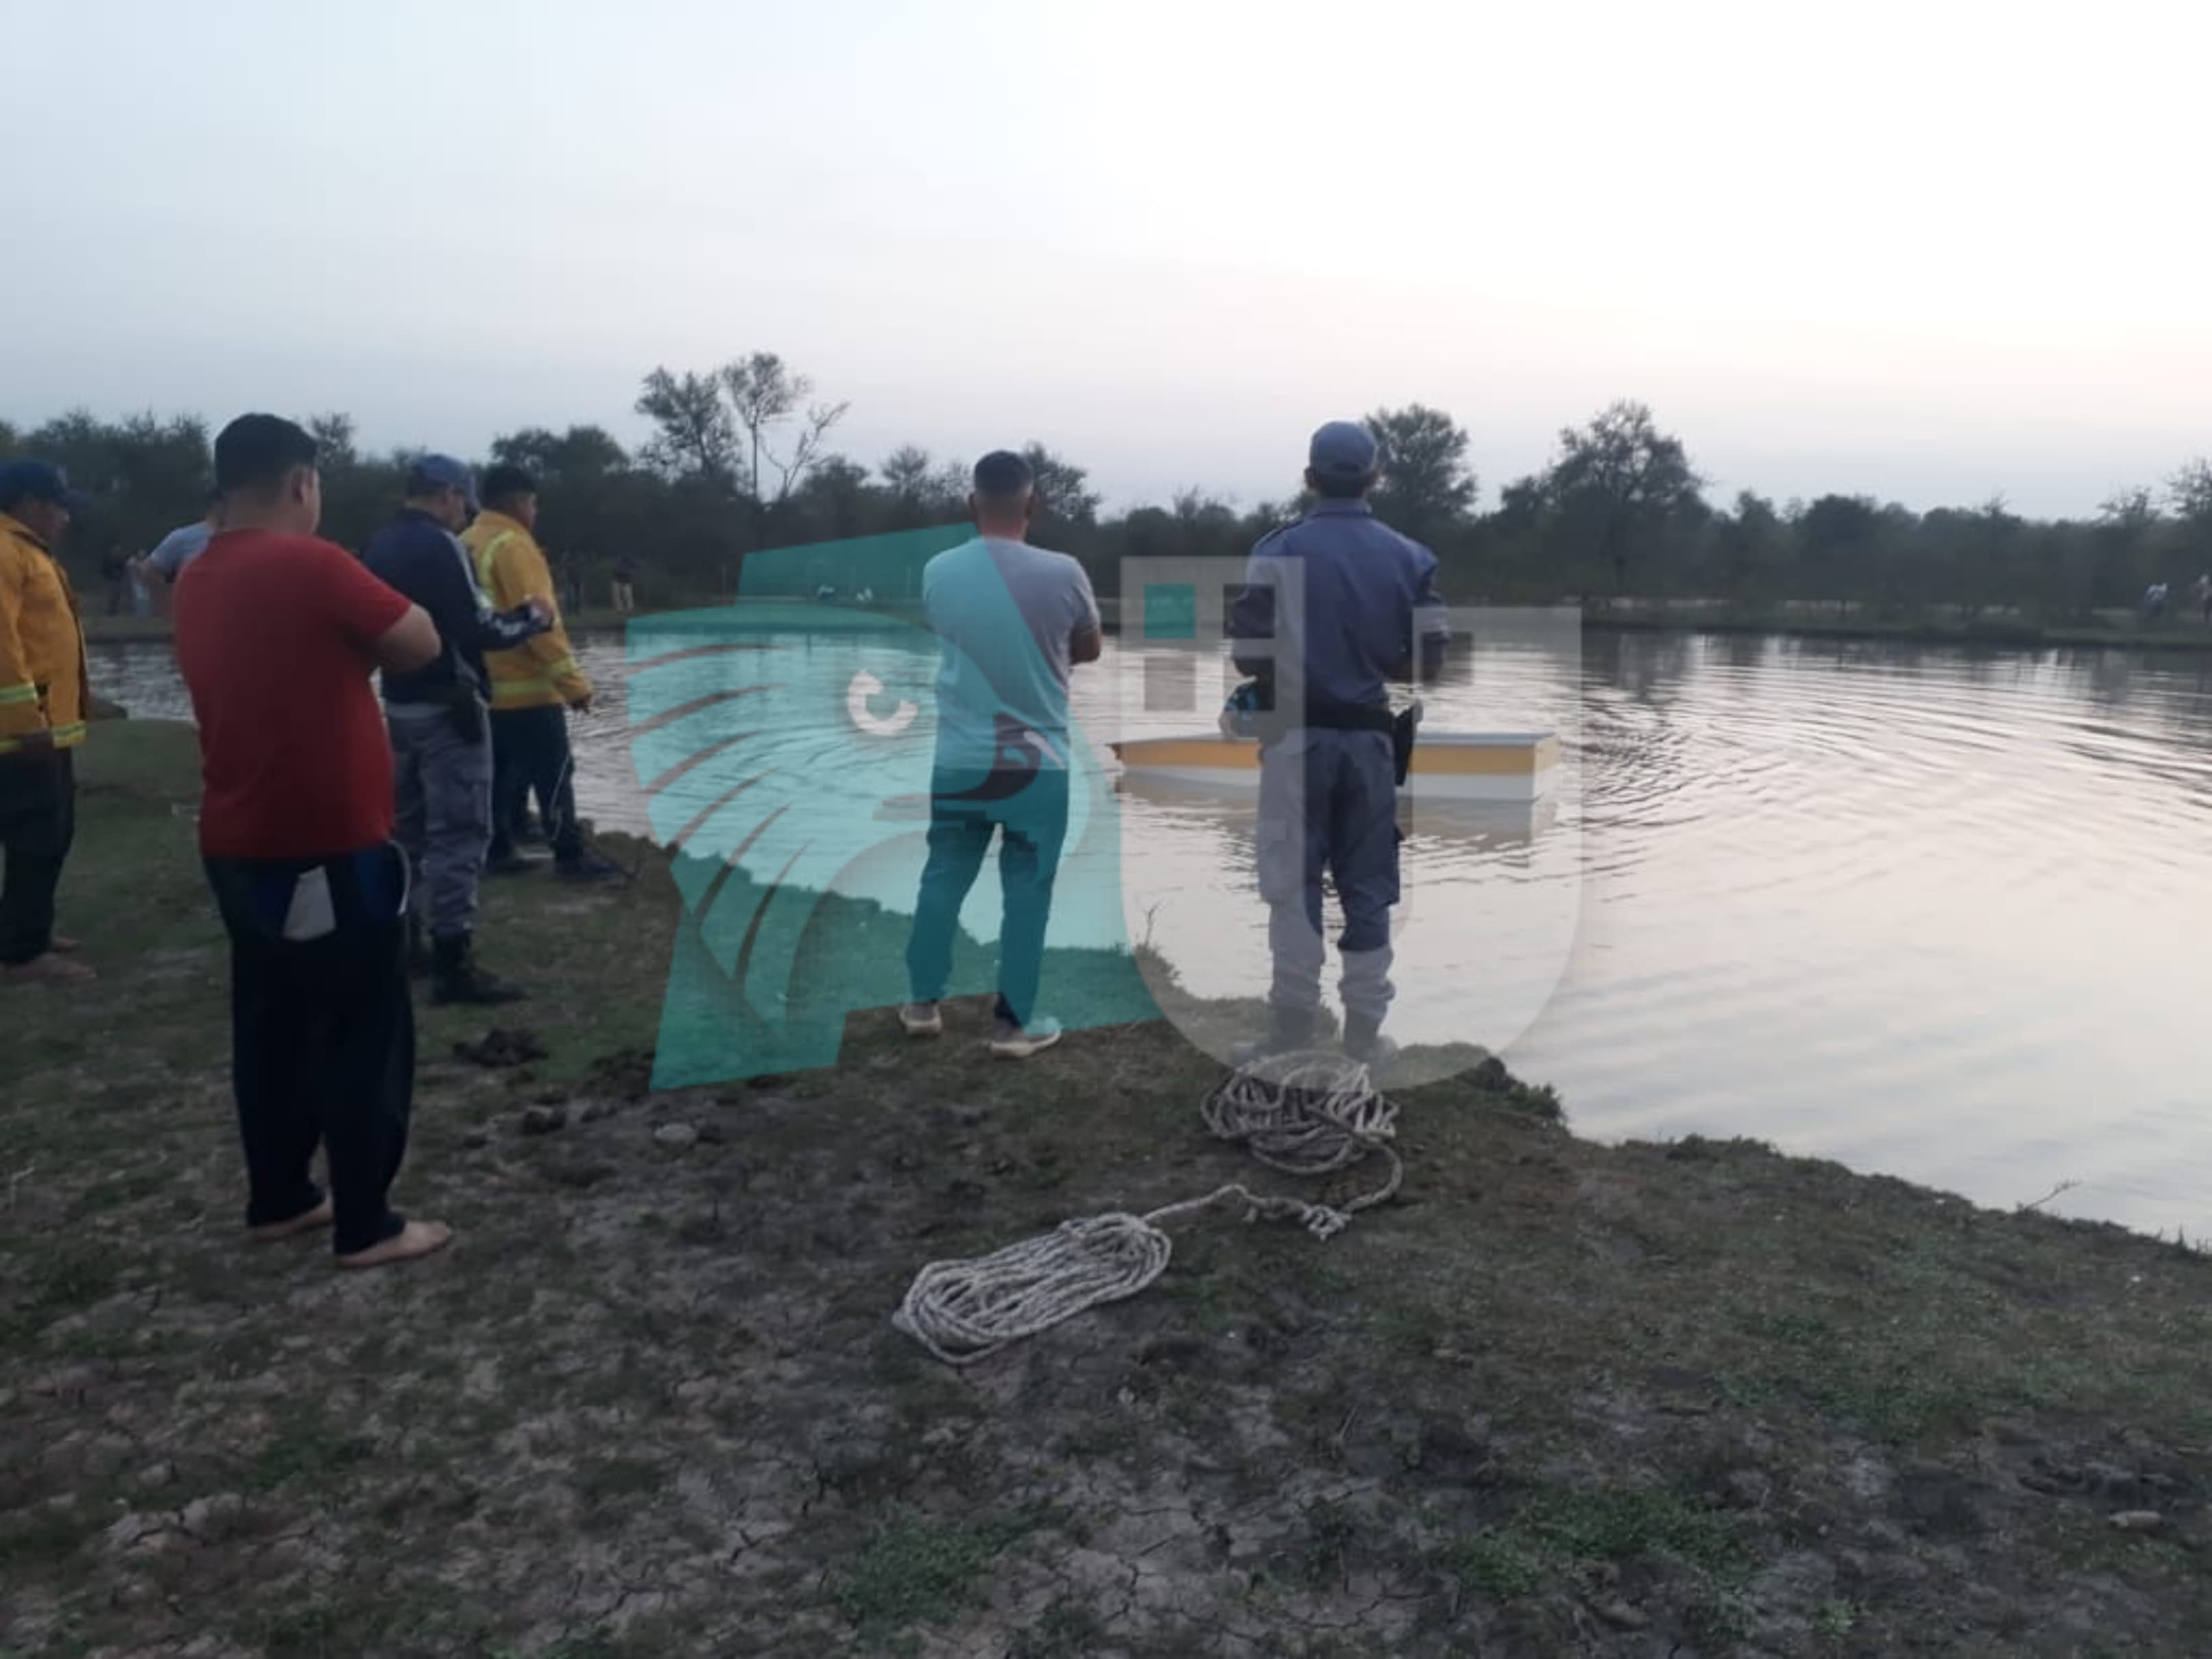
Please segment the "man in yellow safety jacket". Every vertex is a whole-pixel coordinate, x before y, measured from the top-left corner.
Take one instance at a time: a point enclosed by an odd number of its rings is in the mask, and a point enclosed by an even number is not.
[[[60,981],[93,978],[92,969],[58,954],[75,946],[53,931],[56,890],[74,836],[73,750],[83,742],[90,696],[77,600],[53,550],[83,501],[58,466],[25,459],[0,465],[0,847],[4,847],[4,876],[0,876],[0,978],[11,982]]]
[[[624,871],[586,846],[576,813],[566,710],[588,711],[593,693],[562,625],[548,562],[534,537],[538,497],[534,478],[522,467],[501,464],[486,471],[480,489],[484,509],[462,535],[481,586],[496,608],[513,608],[534,597],[555,611],[554,626],[512,649],[488,652],[495,764],[492,838],[484,869],[491,874],[519,874],[535,866],[518,853],[515,842],[526,796],[534,793],[558,878],[574,882],[599,883],[625,879]]]

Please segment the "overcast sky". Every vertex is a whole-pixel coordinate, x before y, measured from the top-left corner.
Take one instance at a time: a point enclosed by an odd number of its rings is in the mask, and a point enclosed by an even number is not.
[[[30,423],[76,404],[100,413],[351,410],[371,447],[424,443],[473,454],[514,426],[596,422],[635,441],[639,377],[770,349],[854,404],[840,447],[870,464],[906,440],[958,458],[1034,436],[1084,465],[1117,504],[1203,484],[1248,504],[1293,489],[1307,431],[1323,419],[1416,400],[1446,408],[1470,430],[1484,494],[1545,462],[1558,429],[1620,396],[1646,400],[1725,495],[1869,492],[1923,507],[2003,495],[2020,511],[2077,514],[2212,447],[2212,253],[2203,72],[2212,54],[2212,7],[2121,0],[2052,9],[1956,0],[1813,5],[1145,0],[1066,7],[1030,0],[624,0],[82,2],[9,8],[10,154],[0,417]]]

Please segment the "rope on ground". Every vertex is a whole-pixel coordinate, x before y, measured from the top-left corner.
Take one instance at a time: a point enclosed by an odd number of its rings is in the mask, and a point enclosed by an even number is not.
[[[1342,1170],[1379,1152],[1389,1164],[1382,1186],[1336,1206],[1255,1193],[1238,1182],[1139,1215],[1119,1211],[1063,1223],[1052,1232],[1018,1242],[982,1257],[930,1263],[918,1273],[891,1322],[948,1365],[969,1364],[1089,1309],[1137,1295],[1161,1277],[1173,1248],[1163,1224],[1221,1207],[1236,1209],[1243,1221],[1293,1220],[1322,1240],[1341,1231],[1357,1213],[1389,1200],[1402,1183],[1402,1164],[1392,1146],[1397,1109],[1376,1090],[1364,1066],[1339,1054],[1303,1051],[1256,1060],[1215,1085],[1200,1101],[1200,1115],[1216,1139],[1243,1143],[1262,1164],[1287,1173],[1318,1176]]]

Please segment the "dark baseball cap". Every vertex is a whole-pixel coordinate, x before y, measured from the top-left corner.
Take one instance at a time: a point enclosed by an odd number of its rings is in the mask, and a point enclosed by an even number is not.
[[[1379,471],[1380,448],[1373,434],[1362,424],[1340,421],[1328,422],[1315,432],[1310,441],[1309,463],[1312,471],[1323,477],[1350,481],[1369,477]]]
[[[84,514],[92,505],[90,498],[70,486],[64,469],[53,464],[33,459],[21,459],[0,464],[0,512],[27,500],[45,501],[60,506],[73,515]]]
[[[450,488],[459,491],[471,509],[478,505],[471,471],[461,462],[447,455],[432,453],[422,455],[411,463],[409,471],[408,488],[410,494],[422,494],[425,486],[431,489]]]

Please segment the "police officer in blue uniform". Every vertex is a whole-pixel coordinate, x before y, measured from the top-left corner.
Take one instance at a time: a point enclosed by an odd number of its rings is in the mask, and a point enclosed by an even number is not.
[[[1386,1064],[1395,1048],[1380,1032],[1392,997],[1389,914],[1400,894],[1396,792],[1409,726],[1391,711],[1389,682],[1440,674],[1450,635],[1431,552],[1379,521],[1366,499],[1380,478],[1382,459],[1376,440],[1364,426],[1336,421],[1313,434],[1305,481],[1315,500],[1304,517],[1257,543],[1228,623],[1236,667],[1251,678],[1252,728],[1261,742],[1258,860],[1260,893],[1270,908],[1271,1030],[1238,1058],[1309,1046],[1322,1000],[1323,874],[1333,878],[1346,924],[1340,939],[1346,1053],[1370,1066]]]

